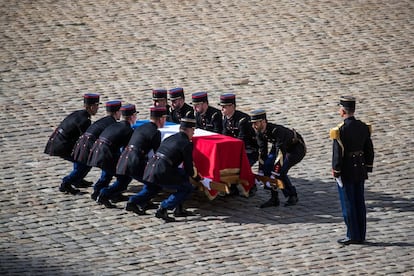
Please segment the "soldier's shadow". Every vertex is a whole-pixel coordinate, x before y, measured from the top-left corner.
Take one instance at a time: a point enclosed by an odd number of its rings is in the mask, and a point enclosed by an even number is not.
[[[193,219],[206,220],[219,220],[232,223],[247,224],[251,223],[266,224],[316,223],[343,223],[342,213],[339,201],[337,187],[333,181],[329,183],[315,180],[311,181],[298,178],[291,178],[298,192],[299,201],[297,205],[293,206],[284,206],[286,199],[279,190],[279,197],[281,204],[277,207],[259,208],[259,206],[270,198],[270,192],[266,190],[259,188],[255,196],[247,198],[236,195],[219,196],[210,201],[202,192],[196,192],[190,200],[186,202],[185,206],[189,208],[194,208],[200,215]],[[410,212],[414,211],[414,205],[409,200],[378,193],[367,191],[365,193],[367,212],[372,213],[378,211],[391,210],[402,212]],[[371,222],[380,220],[381,219],[368,217],[366,221]]]

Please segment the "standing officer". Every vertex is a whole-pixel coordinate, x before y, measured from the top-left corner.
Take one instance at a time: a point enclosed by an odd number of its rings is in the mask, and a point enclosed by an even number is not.
[[[159,209],[156,212],[155,216],[162,219],[167,222],[172,222],[176,219],[168,216],[167,210],[171,210],[175,209],[174,213],[175,217],[191,215],[191,213],[183,208],[183,203],[191,194],[194,189],[188,178],[191,177],[197,182],[202,178],[198,175],[197,170],[194,166],[192,154],[193,148],[192,139],[195,129],[195,119],[189,118],[182,118],[179,132],[170,136],[163,140],[156,154],[149,161],[144,172],[144,187],[134,198],[135,204],[142,207],[148,201],[159,193],[163,188],[172,189],[176,191],[165,200],[161,202]],[[183,166],[179,166],[182,162]]]
[[[78,192],[80,191],[71,185],[79,185],[88,172],[88,168],[85,164],[74,162],[71,154],[77,140],[91,124],[91,116],[95,115],[99,108],[99,101],[100,97],[99,94],[92,94],[88,93],[83,95],[84,101],[84,109],[75,111],[70,114],[62,121],[49,138],[49,139],[45,148],[44,153],[54,156],[58,156],[66,160],[73,162],[73,169],[71,173],[63,178],[58,191],[74,194],[80,193]]]
[[[296,189],[292,184],[288,176],[288,170],[302,160],[306,154],[306,147],[302,136],[293,129],[287,128],[281,125],[274,124],[267,121],[265,110],[261,109],[252,111],[250,115],[253,128],[255,129],[260,150],[259,167],[259,171],[262,171],[265,176],[271,176],[273,170],[275,176],[283,182],[284,186],[283,193],[288,199],[284,206],[296,205],[298,199]],[[271,187],[271,198],[259,207],[263,208],[280,205],[277,190]],[[268,142],[272,145],[269,155],[268,153]],[[280,159],[276,162],[277,157]]]
[[[374,150],[371,138],[371,131],[369,126],[354,117],[355,107],[355,97],[343,96],[340,100],[339,114],[344,120],[341,124],[330,130],[330,137],[333,141],[332,172],[338,183],[338,189],[344,220],[347,227],[347,234],[345,238],[338,240],[338,243],[345,245],[364,243],[366,234],[366,209],[364,195],[364,183],[368,176],[368,172],[372,172],[374,156]]]
[[[131,180],[131,178],[127,176],[120,176],[116,175],[116,167],[122,148],[126,146],[133,132],[132,125],[136,122],[137,112],[134,104],[126,104],[120,108],[123,120],[109,126],[103,130],[99,137],[95,142],[90,153],[88,160],[88,165],[101,168],[102,171],[100,179],[94,184],[94,191],[91,197],[94,199],[97,197],[97,202],[103,204],[108,208],[112,208],[117,207],[108,200],[122,197],[122,191],[124,191]],[[110,188],[106,188],[115,174],[118,180],[114,182]],[[120,186],[117,181],[122,179],[122,183],[127,183],[126,185]],[[125,177],[128,181],[123,181]]]
[[[168,121],[178,124],[180,123],[181,118],[187,117],[188,118],[194,118],[194,111],[192,107],[185,102],[185,99],[184,92],[183,88],[175,88],[168,91],[171,102],[171,111],[170,116],[168,119]]]
[[[222,116],[220,110],[209,105],[207,92],[197,92],[192,94],[192,103],[194,107],[195,113],[196,123],[196,127],[202,129],[213,132],[221,134],[223,129]]]
[[[169,92],[165,89],[159,88],[161,89],[154,89],[152,90],[152,94],[153,106],[156,107],[165,107],[166,109],[167,119],[169,118],[170,114],[170,110],[171,108],[169,104],[168,106],[168,99],[167,92]]]
[[[120,109],[121,105],[121,101],[109,101],[105,103],[106,111],[108,115],[98,120],[88,127],[86,131],[80,136],[73,149],[72,156],[75,162],[79,163],[81,164],[77,165],[85,169],[78,171],[78,175],[74,175],[75,178],[82,179],[88,174],[91,168],[90,166],[87,166],[87,162],[90,151],[94,143],[104,129],[108,126],[115,123],[120,119],[121,115]]]
[[[221,111],[223,115],[223,130],[222,134],[240,139],[244,141],[246,152],[251,167],[258,159],[258,146],[254,129],[253,129],[251,124],[249,115],[236,109],[236,101],[235,94],[227,93],[229,94],[221,94],[220,99]]]
[[[161,141],[161,132],[157,129],[164,127],[166,120],[167,113],[165,107],[150,107],[150,121],[140,126],[135,129],[127,146],[123,151],[117,165],[117,175],[127,175],[140,182],[144,182],[142,179],[145,167],[148,161],[148,155],[152,149],[154,154],[159,148]],[[145,206],[145,209],[135,203],[136,196],[131,196],[126,206],[126,210],[134,212],[141,215],[145,213],[146,208],[153,207],[155,205]]]

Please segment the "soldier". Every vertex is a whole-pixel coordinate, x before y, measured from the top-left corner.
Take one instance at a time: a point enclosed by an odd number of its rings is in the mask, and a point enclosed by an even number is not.
[[[188,118],[194,118],[194,111],[192,107],[186,103],[185,104],[185,99],[184,92],[183,88],[175,88],[168,91],[171,102],[171,111],[170,116],[168,119],[168,121],[178,124],[180,123],[181,118],[187,117]]]
[[[229,94],[222,94],[220,97],[220,101],[221,111],[223,115],[223,132],[222,134],[240,139],[244,141],[246,152],[251,167],[258,159],[258,146],[254,129],[253,129],[251,124],[249,115],[236,109],[236,101],[235,94],[227,93]]]
[[[167,222],[172,222],[176,219],[169,216],[167,210],[171,210],[175,209],[174,216],[176,217],[192,215],[192,213],[184,209],[182,204],[191,194],[194,189],[188,178],[191,177],[198,182],[201,178],[198,174],[193,162],[192,152],[193,150],[193,145],[191,141],[195,130],[195,119],[189,118],[182,118],[180,125],[180,131],[170,136],[163,140],[156,154],[149,161],[144,172],[144,187],[135,197],[134,203],[140,208],[143,208],[144,204],[159,193],[163,188],[172,189],[176,191],[165,200],[161,202],[160,206],[156,212],[155,216],[162,219]],[[206,178],[202,181],[212,181]],[[183,167],[179,167],[182,162]]]
[[[84,101],[84,109],[75,111],[70,114],[62,121],[49,138],[49,139],[45,148],[44,153],[54,156],[58,156],[66,160],[73,162],[73,169],[71,173],[63,178],[58,191],[74,194],[80,193],[78,192],[80,191],[71,185],[83,185],[88,184],[83,179],[89,170],[87,165],[73,161],[71,154],[77,140],[91,124],[91,116],[95,115],[99,108],[99,102],[100,96],[97,94],[92,94],[88,93],[83,95]]]
[[[165,107],[150,107],[150,122],[145,123],[135,129],[127,146],[123,151],[117,165],[117,175],[127,175],[140,182],[144,182],[142,179],[145,167],[148,161],[148,155],[151,150],[154,154],[158,149],[161,142],[161,132],[157,129],[164,127],[167,114]],[[154,208],[154,204],[148,203],[143,209],[135,203],[136,196],[131,196],[126,205],[126,210],[134,212],[141,215],[144,214],[146,209]]]
[[[169,104],[168,106],[168,101],[167,92],[169,92],[165,89],[153,89],[152,92],[153,107],[164,107],[166,108],[167,116],[167,121],[170,115],[170,110],[171,108]]]
[[[121,106],[121,101],[109,101],[105,103],[107,115],[94,123],[81,135],[76,143],[72,153],[73,160],[81,167],[85,169],[79,172],[79,178],[84,178],[89,172],[91,168],[90,166],[87,166],[87,160],[93,145],[97,138],[104,129],[108,126],[112,124],[117,122],[121,117],[121,113],[119,110]]]
[[[202,129],[213,132],[222,134],[223,125],[222,120],[222,115],[220,110],[209,105],[207,92],[197,92],[192,94],[192,103],[194,107],[195,113],[196,123],[196,127]]]
[[[356,244],[360,244],[365,241],[366,231],[366,209],[364,195],[364,183],[368,176],[368,172],[372,172],[374,157],[374,150],[371,138],[371,130],[369,126],[354,117],[355,107],[355,97],[345,96],[340,98],[340,102],[339,115],[345,120],[330,131],[330,137],[333,141],[332,173],[338,184],[338,189],[344,220],[347,227],[347,236],[337,242],[343,245]]]
[[[275,176],[282,181],[284,186],[283,193],[288,199],[284,206],[296,205],[298,199],[296,189],[292,184],[288,176],[288,170],[302,160],[306,154],[306,147],[302,136],[294,129],[287,128],[281,125],[274,124],[267,121],[265,110],[259,109],[254,111],[250,114],[253,127],[255,129],[259,146],[259,171],[266,176]],[[271,189],[271,198],[259,207],[263,208],[280,205],[277,190],[271,187],[266,187]],[[268,153],[268,143],[272,144],[270,153]]]
[[[118,198],[122,198],[122,192],[128,187],[126,187],[132,179],[128,176],[124,176],[116,175],[116,166],[120,156],[121,148],[126,146],[133,132],[132,125],[136,122],[137,112],[134,104],[128,104],[121,107],[121,111],[123,120],[109,126],[103,130],[99,137],[95,142],[88,158],[88,166],[99,167],[102,171],[100,179],[94,184],[94,191],[91,197],[95,200],[97,197],[97,202],[104,205],[108,208],[112,208],[117,207],[108,200],[111,199],[117,200]],[[118,179],[108,189],[107,187],[115,174]],[[119,186],[120,179],[125,185]]]

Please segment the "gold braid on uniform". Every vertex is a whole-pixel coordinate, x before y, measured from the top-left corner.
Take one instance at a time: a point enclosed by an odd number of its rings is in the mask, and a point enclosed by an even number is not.
[[[340,138],[340,129],[344,123],[342,122],[335,127],[331,129],[329,135],[330,135],[330,139],[334,140],[338,140],[337,141],[341,148],[342,152],[342,156],[344,156],[344,147],[342,142]]]

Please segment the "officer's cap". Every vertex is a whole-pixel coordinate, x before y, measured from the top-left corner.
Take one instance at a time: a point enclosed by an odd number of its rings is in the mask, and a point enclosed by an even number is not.
[[[135,114],[140,113],[136,111],[136,108],[134,104],[127,104],[123,106],[122,105],[121,110],[122,116],[131,116]]]
[[[166,107],[151,107],[150,110],[150,117],[156,118],[160,118],[167,115],[167,111]]]
[[[175,100],[180,98],[184,99],[184,92],[183,88],[178,88],[180,87],[171,89],[168,91],[170,100]]]
[[[356,101],[355,97],[349,96],[341,96],[340,99],[340,101],[338,105],[348,109],[355,110],[355,105]]]
[[[222,94],[220,97],[220,101],[219,105],[223,106],[227,105],[236,104],[236,98],[235,94],[229,93],[225,94]]]
[[[196,120],[193,118],[192,118],[185,117],[180,120],[180,127],[187,128],[195,128],[196,124]]]
[[[83,97],[84,99],[84,104],[91,105],[98,103],[99,103],[100,97],[100,95],[99,94],[87,93],[86,94],[85,93]]]
[[[266,111],[263,109],[258,109],[250,112],[251,122],[253,123],[258,121],[265,120],[266,118]]]
[[[196,92],[192,94],[192,103],[196,104],[197,103],[209,102],[208,101],[208,97],[207,92]]]
[[[106,111],[109,112],[115,112],[120,110],[121,106],[121,101],[117,100],[112,100],[114,101],[109,101],[105,103]]]
[[[153,89],[152,92],[152,99],[154,100],[167,99],[167,90],[165,89]]]

